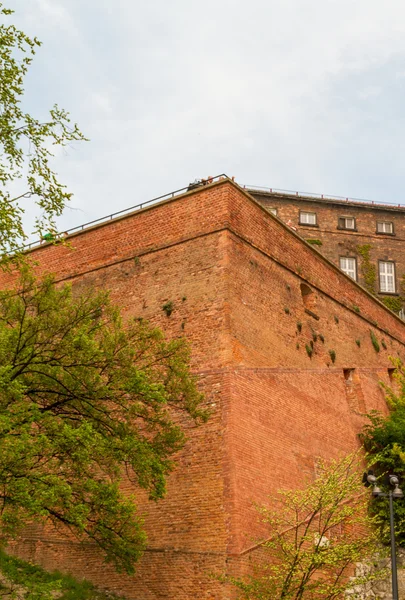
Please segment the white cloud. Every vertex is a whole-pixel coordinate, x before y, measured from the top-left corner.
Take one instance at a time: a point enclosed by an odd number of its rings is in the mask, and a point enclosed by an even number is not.
[[[58,157],[57,168],[76,195],[74,202],[92,218],[182,186],[196,177],[224,171],[247,183],[397,201],[402,198],[403,174],[401,160],[405,126],[403,103],[405,62],[405,5],[401,1],[353,0],[250,0],[206,0],[203,5],[183,0],[152,0],[145,2],[94,0],[16,0],[17,16],[45,41],[30,79],[30,96],[35,109],[55,99],[73,113],[92,142],[68,151],[68,156]],[[82,215],[69,211],[65,222],[80,221]]]

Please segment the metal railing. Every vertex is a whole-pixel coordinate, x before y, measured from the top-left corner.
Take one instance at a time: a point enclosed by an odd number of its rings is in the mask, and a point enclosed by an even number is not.
[[[235,179],[228,177],[225,173],[205,179],[196,180],[187,186],[130,207],[66,230],[60,234],[56,234],[56,239],[61,239],[67,236],[84,230],[92,226],[108,222],[116,218],[144,208],[160,201],[170,199],[187,192],[224,179]],[[240,184],[242,188],[249,192],[260,191],[294,197],[311,198],[324,200],[337,200],[343,202],[354,202],[366,204],[373,206],[388,206],[405,209],[404,205],[386,202],[377,202],[366,199],[352,198],[347,197],[323,194],[295,191],[283,189]],[[27,250],[40,245],[45,240],[36,240],[21,247],[21,250]]]
[[[307,198],[331,200],[337,200],[343,202],[353,202],[367,204],[374,206],[391,206],[397,208],[405,208],[403,204],[380,201],[379,202],[367,199],[353,198],[333,195],[308,192],[302,192],[290,190],[250,185],[243,185],[242,187],[248,191],[262,191],[274,194]]]
[[[159,201],[170,199],[187,192],[210,184],[221,180],[222,179],[229,179],[226,174],[222,174],[212,177],[211,176],[206,179],[196,180],[187,186],[166,194],[143,202],[128,208],[88,222],[83,224],[66,230],[62,233],[58,233],[55,235],[55,239],[61,239],[71,234],[82,231],[94,225],[108,222],[120,216],[134,212]],[[27,250],[40,245],[45,241],[43,240],[36,240],[21,247],[21,250]]]

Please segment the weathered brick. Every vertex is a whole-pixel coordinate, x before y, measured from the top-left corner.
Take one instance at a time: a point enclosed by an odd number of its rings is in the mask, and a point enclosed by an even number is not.
[[[49,528],[29,527],[12,547],[16,553],[51,568],[60,568],[91,579],[97,584],[135,600],[193,600],[197,599],[226,600],[233,598],[231,590],[211,576],[229,570],[235,574],[248,571],[252,556],[260,553],[255,540],[264,534],[254,504],[267,503],[274,488],[302,486],[304,476],[313,477],[317,458],[337,457],[358,447],[357,435],[364,422],[364,410],[387,410],[379,380],[388,381],[389,355],[405,356],[405,324],[284,225],[236,185],[227,180],[71,236],[70,247],[46,245],[32,252],[38,272],[55,271],[60,281],[71,280],[77,290],[89,286],[108,289],[127,317],[141,316],[164,328],[169,336],[187,335],[192,348],[192,363],[212,414],[207,424],[197,428],[185,417],[180,418],[189,440],[177,457],[177,467],[169,479],[167,497],[155,504],[148,501],[144,493],[137,491],[139,511],[144,515],[150,543],[134,577],[122,576],[102,564],[97,549],[90,544],[83,547]],[[371,343],[370,330],[388,346],[377,353]],[[161,308],[169,300],[176,308],[169,318]],[[4,273],[0,279],[1,286],[9,284],[12,277]],[[353,385],[347,378],[347,369],[354,369]],[[122,487],[130,493],[135,488],[126,481]],[[305,349],[313,344],[311,359]]]
[[[380,299],[392,295],[379,291],[378,261],[389,261],[395,264],[396,295],[404,295],[405,259],[405,207],[381,204],[304,196],[298,196],[256,191],[252,191],[253,196],[266,208],[276,210],[278,217],[286,223],[290,223],[304,239],[321,242],[316,248],[336,265],[340,267],[340,257],[353,257],[357,263],[357,279],[362,285],[366,283],[362,267],[363,259],[357,248],[367,245],[369,249],[370,262],[376,269],[375,281],[369,285]],[[304,225],[300,223],[300,211],[316,213],[317,225]],[[339,217],[355,218],[355,231],[339,228]],[[393,233],[377,233],[377,222],[392,222]]]

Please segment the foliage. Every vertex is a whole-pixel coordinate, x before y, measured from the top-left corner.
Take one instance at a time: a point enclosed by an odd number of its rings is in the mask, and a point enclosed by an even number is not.
[[[380,350],[380,346],[378,340],[376,336],[372,330],[370,330],[370,336],[372,344],[376,352],[379,352]]]
[[[283,491],[278,493],[278,509],[261,508],[261,515],[271,538],[263,543],[264,559],[255,569],[255,574],[246,579],[232,579],[233,584],[239,589],[244,600],[329,600],[341,598],[345,590],[382,575],[376,572],[365,577],[347,580],[351,573],[350,566],[370,556],[376,549],[376,539],[367,516],[366,497],[361,487],[360,464],[354,454],[337,461],[332,461],[329,465],[320,462],[317,478],[300,491]]]
[[[395,313],[399,313],[402,308],[403,304],[403,298],[401,297],[393,297],[388,296],[384,297],[379,298],[382,303],[393,312]]]
[[[89,291],[75,298],[69,285],[55,286],[51,276],[38,282],[24,269],[17,291],[0,291],[0,498],[0,525],[3,538],[15,535],[28,520],[37,519],[63,524],[79,537],[93,540],[101,548],[107,561],[112,561],[117,568],[131,572],[145,545],[145,536],[141,517],[137,514],[134,497],[125,497],[118,487],[123,476],[148,491],[150,498],[156,500],[164,495],[166,477],[173,467],[172,455],[183,446],[186,437],[171,415],[180,411],[196,421],[207,417],[199,407],[201,398],[188,368],[189,352],[182,340],[165,341],[161,332],[139,318],[123,324],[118,310],[112,306],[106,293]]]
[[[302,328],[302,324],[299,320],[297,323],[297,329],[299,333],[301,332]]]
[[[358,347],[362,346],[361,345],[361,343],[360,339],[356,339],[355,342]]]
[[[340,323],[339,322],[339,320],[338,316],[335,315],[334,318],[336,324]]]
[[[3,550],[0,550],[0,569],[2,576],[0,582],[0,597],[13,598],[24,600],[53,600],[57,598],[61,600],[112,600],[118,597],[95,589],[91,583],[86,581],[78,581],[68,575],[57,572],[47,572],[35,565],[6,554]]]
[[[335,363],[336,357],[336,351],[332,349],[330,350],[329,351],[329,355],[331,359],[332,363]]]
[[[284,310],[284,311],[286,314],[290,314],[290,310],[289,307],[285,307]]]
[[[394,473],[400,478],[402,485],[405,480],[405,367],[400,360],[391,358],[395,369],[393,377],[396,384],[394,389],[382,383],[390,409],[390,413],[387,417],[375,411],[368,415],[369,423],[365,426],[361,435],[361,440],[367,453],[367,460],[379,479],[378,484],[383,490],[387,489],[385,478],[386,473]],[[376,520],[381,530],[383,539],[389,543],[389,517],[388,500],[382,498],[371,501],[371,509],[376,516]],[[397,541],[401,546],[405,548],[405,502],[400,500],[395,502],[395,525]]]
[[[307,353],[310,358],[312,357],[313,351],[313,347],[310,346],[312,345],[306,344],[305,347]]]
[[[323,335],[321,334],[318,335],[318,336],[321,342],[324,343],[325,341],[325,339]]]
[[[356,305],[353,305],[353,309],[356,313],[360,313],[361,312],[360,308]]]
[[[162,308],[162,309],[166,314],[169,318],[172,313],[174,309],[174,303],[171,301],[169,301],[163,305]]]
[[[55,105],[44,122],[23,111],[24,95],[24,81],[35,54],[41,43],[36,37],[31,38],[11,24],[6,25],[3,21],[0,25],[0,225],[0,256],[3,260],[9,251],[15,251],[26,236],[23,225],[23,199],[32,198],[44,216],[36,219],[35,230],[38,234],[41,230],[54,228],[54,217],[60,215],[71,195],[59,181],[50,164],[53,154],[51,149],[60,146],[64,147],[72,142],[85,139],[76,125],[71,126],[68,112]],[[4,20],[8,19],[13,12],[0,2],[0,13]]]
[[[358,254],[362,257],[361,266],[361,271],[363,276],[364,282],[365,287],[370,293],[375,294],[376,271],[376,267],[371,261],[370,256],[371,244],[366,244],[357,246],[356,250]]]
[[[312,245],[322,246],[323,244],[323,242],[319,239],[306,239],[306,242]]]

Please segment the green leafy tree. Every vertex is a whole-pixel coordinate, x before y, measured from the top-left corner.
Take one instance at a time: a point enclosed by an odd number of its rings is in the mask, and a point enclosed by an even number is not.
[[[40,214],[35,223],[35,230],[38,234],[45,229],[54,229],[54,218],[62,213],[63,208],[71,196],[60,182],[51,165],[54,146],[65,146],[70,143],[84,138],[76,125],[71,125],[68,112],[55,105],[49,112],[45,119],[41,120],[24,111],[24,81],[35,54],[41,43],[36,37],[31,38],[8,21],[13,12],[0,1],[0,14],[3,21],[0,25],[0,259],[4,260],[10,251],[15,252],[27,236],[23,224],[24,209],[22,204],[25,198],[32,198],[39,208]]]
[[[251,576],[246,579],[233,580],[244,600],[331,600],[343,597],[345,590],[380,577],[380,572],[370,570],[369,575],[353,576],[353,564],[369,557],[376,549],[376,541],[367,516],[365,492],[360,483],[361,479],[357,455],[351,455],[341,460],[320,464],[317,478],[300,491],[279,491],[277,509],[261,508],[262,519],[268,529],[269,539],[262,544],[262,555]]]
[[[131,572],[145,545],[146,539],[141,517],[137,514],[135,498],[123,495],[119,488],[122,477],[129,478],[137,487],[147,489],[152,500],[157,500],[165,494],[166,477],[173,467],[173,454],[182,448],[186,437],[172,416],[181,412],[193,422],[207,417],[200,408],[201,396],[189,371],[189,352],[183,340],[166,341],[161,332],[139,318],[123,324],[118,310],[112,306],[106,293],[89,291],[75,297],[69,285],[55,286],[50,276],[37,283],[26,269],[17,289],[0,292],[0,531],[4,540],[12,537],[29,521],[39,519],[63,525],[80,537],[93,540],[116,567]]]
[[[389,416],[385,416],[375,411],[368,416],[369,422],[364,428],[360,437],[367,453],[367,460],[378,478],[378,486],[386,492],[389,487],[386,480],[386,474],[394,473],[405,483],[405,367],[399,359],[392,359],[395,370],[393,374],[395,385],[391,387],[381,384],[386,393],[386,397],[390,410]],[[389,543],[389,508],[387,499],[382,498],[371,500],[370,509],[379,527],[383,540]],[[395,526],[397,543],[405,548],[405,501],[395,501]]]

